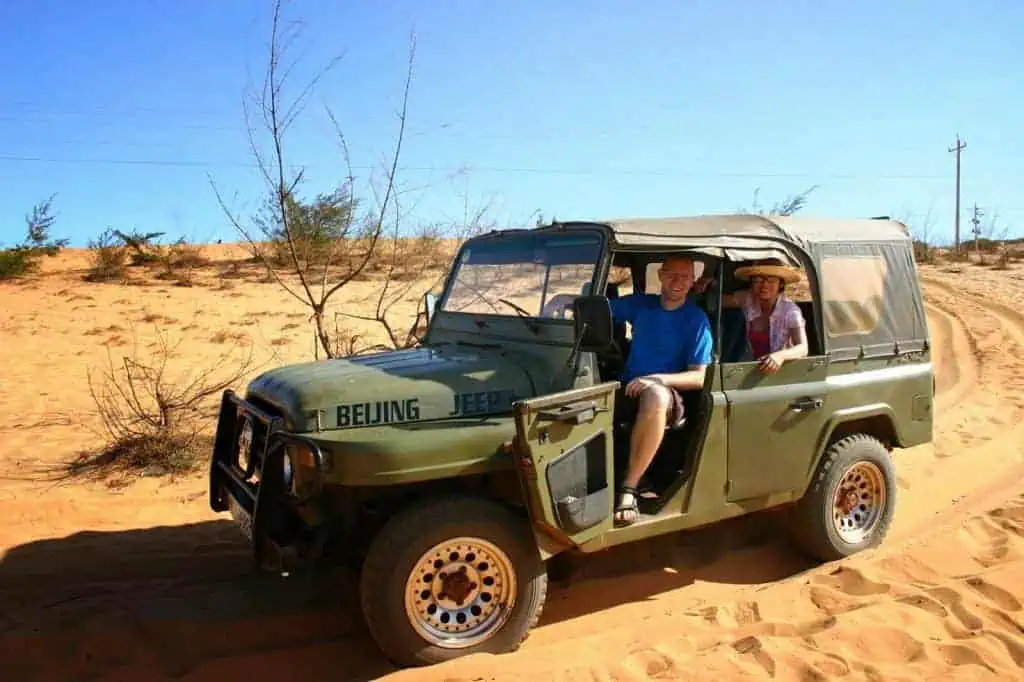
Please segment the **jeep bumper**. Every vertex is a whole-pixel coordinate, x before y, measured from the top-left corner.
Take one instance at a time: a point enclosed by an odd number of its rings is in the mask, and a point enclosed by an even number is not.
[[[243,399],[228,388],[222,396],[209,473],[209,502],[211,509],[218,512],[229,511],[253,549],[255,561],[262,566],[274,555],[280,557],[282,548],[310,540],[311,529],[303,522],[298,509],[317,496],[322,486],[324,470],[324,456],[318,445],[311,439],[286,431],[284,420]],[[296,473],[300,460],[312,463],[311,484],[303,486],[304,496],[296,495]]]

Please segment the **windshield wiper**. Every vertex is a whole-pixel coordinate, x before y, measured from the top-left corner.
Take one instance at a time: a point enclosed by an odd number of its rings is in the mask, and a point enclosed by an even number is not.
[[[455,340],[453,341],[440,341],[430,345],[434,346],[457,345],[487,349],[501,349],[501,344],[483,343],[460,340]]]
[[[498,301],[506,304],[513,308],[516,312],[518,317],[522,320],[529,330],[535,335],[540,335],[539,326],[531,318],[533,317],[526,310],[509,300],[503,298],[499,298]]]

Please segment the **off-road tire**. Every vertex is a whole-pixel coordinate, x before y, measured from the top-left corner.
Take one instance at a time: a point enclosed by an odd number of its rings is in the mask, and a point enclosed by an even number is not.
[[[404,509],[389,520],[374,539],[364,562],[360,584],[361,608],[371,634],[387,658],[396,665],[406,667],[429,665],[475,653],[506,653],[518,649],[540,618],[547,592],[547,574],[528,521],[494,501],[469,497],[430,500]],[[405,592],[407,579],[421,555],[437,543],[461,536],[475,537],[494,543],[508,556],[516,578],[516,600],[511,614],[500,629],[489,638],[471,647],[454,649],[432,644],[417,633],[410,622],[405,609]]]
[[[889,530],[895,509],[897,484],[893,465],[887,449],[877,438],[866,434],[852,434],[830,444],[822,456],[810,486],[803,497],[792,510],[789,521],[794,540],[801,548],[814,557],[825,562],[844,558],[880,544]],[[881,472],[885,491],[884,505],[872,531],[862,541],[854,543],[847,542],[838,534],[832,517],[835,492],[845,473],[858,462],[871,463]]]

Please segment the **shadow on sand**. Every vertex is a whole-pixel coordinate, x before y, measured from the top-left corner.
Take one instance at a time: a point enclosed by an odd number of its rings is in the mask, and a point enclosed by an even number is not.
[[[12,548],[0,561],[0,657],[4,678],[27,682],[39,680],[218,680],[343,679],[351,681],[376,679],[394,670],[378,651],[363,625],[354,576],[344,569],[303,569],[286,576],[253,572],[246,548],[232,522],[221,520],[191,525],[119,532],[81,532],[66,538],[36,541]],[[766,518],[747,517],[697,531],[647,541],[574,560],[574,579],[553,583],[540,628],[625,603],[651,599],[699,580],[740,585],[763,583],[791,576],[811,566],[794,552]],[[750,561],[750,551],[758,551],[757,561]],[[608,579],[616,580],[615,589],[608,589]]]

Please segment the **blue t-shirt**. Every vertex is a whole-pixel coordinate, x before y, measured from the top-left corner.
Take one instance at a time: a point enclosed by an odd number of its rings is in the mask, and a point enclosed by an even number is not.
[[[636,377],[659,373],[678,373],[694,366],[711,364],[712,356],[712,338],[708,317],[690,298],[676,310],[667,310],[662,307],[659,294],[631,294],[620,298],[608,299],[615,322],[629,322],[632,326],[632,338],[630,351],[621,379],[624,384]]]

